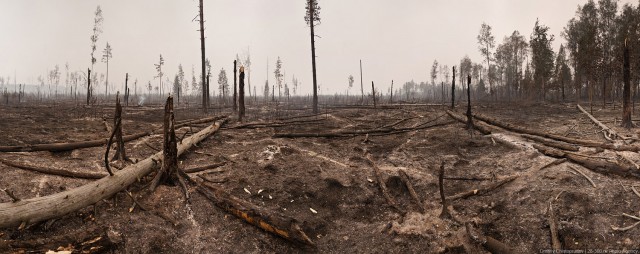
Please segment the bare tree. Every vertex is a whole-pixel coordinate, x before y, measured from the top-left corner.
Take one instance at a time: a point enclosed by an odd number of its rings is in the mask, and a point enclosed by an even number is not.
[[[99,36],[102,32],[102,21],[103,23],[102,11],[99,5],[98,5],[95,12],[94,22],[93,33],[90,38],[91,42],[91,66],[90,70],[87,75],[88,75],[87,79],[88,81],[87,104],[88,106],[90,101],[91,95],[91,81],[90,83],[91,76],[90,72],[93,72],[93,68],[96,61],[94,55],[97,48],[96,44],[98,40]]]
[[[275,81],[278,88],[278,100],[281,100],[281,92],[283,79],[282,68],[282,62],[279,56],[276,62],[276,65],[274,73],[275,77]]]
[[[310,27],[311,48],[312,54],[312,62],[313,84],[313,112],[318,114],[318,91],[316,73],[315,38],[314,26],[316,25],[316,21],[319,25],[321,19],[319,15],[320,9],[317,0],[307,0],[306,9],[305,21]]]
[[[200,29],[201,53],[202,77],[202,92],[203,90],[202,96],[203,110],[206,114],[207,110],[207,106],[208,92],[205,85],[205,76],[204,74],[206,70],[205,69],[205,48],[204,25],[203,2],[203,0],[199,0],[199,19]]]

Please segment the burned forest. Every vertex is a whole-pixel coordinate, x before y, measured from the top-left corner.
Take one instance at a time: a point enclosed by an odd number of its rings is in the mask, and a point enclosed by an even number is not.
[[[0,34],[0,43],[0,253],[640,253],[640,110],[634,105],[640,102],[640,3],[634,0],[448,1],[332,1],[312,0],[279,2],[251,0],[233,1],[103,1],[37,0],[0,3]]]

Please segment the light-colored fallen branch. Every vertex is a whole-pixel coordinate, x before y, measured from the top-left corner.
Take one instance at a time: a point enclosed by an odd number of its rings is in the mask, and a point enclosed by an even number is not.
[[[454,195],[446,198],[448,199],[446,200],[454,200],[461,199],[469,197],[476,195],[482,195],[487,193],[502,186],[503,185],[512,181],[516,179],[519,176],[510,176],[500,180],[497,182],[488,185],[481,188],[472,190]]]
[[[124,189],[144,176],[152,172],[156,163],[163,160],[162,152],[159,152],[137,163],[129,166],[117,172],[112,176],[108,176],[98,180],[76,188],[46,196],[22,200],[15,203],[4,203],[0,204],[0,228],[15,226],[25,223],[35,223],[49,219],[58,217],[80,209],[107,198]],[[178,146],[178,155],[182,154],[191,147],[217,131],[224,121],[218,121],[218,122],[187,138],[183,143]]]
[[[588,176],[576,168],[572,166],[569,166],[569,168],[570,168],[578,173],[587,179],[591,184],[594,188],[598,188],[597,187],[593,180]]]
[[[625,227],[617,227],[612,225],[612,227],[611,225],[612,230],[617,231],[626,231],[631,229],[639,225],[640,225],[640,221],[637,222],[629,226]]]
[[[549,203],[548,208],[549,214],[548,221],[550,228],[551,234],[552,248],[557,251],[561,249],[562,247],[559,238],[558,234],[557,219],[554,212],[552,204],[552,200],[550,200]]]
[[[604,136],[607,140],[611,141],[616,138],[620,137],[616,132],[598,120],[585,110],[578,104],[577,103],[577,108],[585,114],[597,125],[601,128]]]
[[[567,161],[567,159],[565,158],[560,158],[562,159],[557,159],[545,165],[538,170],[541,170],[554,166],[561,164]]]
[[[108,175],[104,173],[90,172],[78,172],[62,169],[38,166],[1,159],[0,158],[0,162],[6,165],[17,168],[27,170],[33,171],[45,174],[67,177],[85,179],[99,179]]]

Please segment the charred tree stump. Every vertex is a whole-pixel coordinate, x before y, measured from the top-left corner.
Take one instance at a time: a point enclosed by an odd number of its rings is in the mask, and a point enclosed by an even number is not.
[[[623,94],[623,108],[622,127],[629,129],[634,127],[631,118],[631,111],[630,100],[631,95],[630,86],[631,86],[630,81],[630,72],[629,49],[629,45],[627,44],[627,40],[625,40],[623,59],[623,79],[624,83]]]
[[[245,114],[245,110],[244,93],[244,77],[245,79],[244,67],[240,67],[239,82],[239,96],[238,100],[239,104],[239,121],[242,122]]]
[[[182,187],[187,199],[189,198],[188,192],[184,178],[189,177],[178,168],[177,151],[177,144],[175,132],[175,124],[173,108],[173,96],[168,96],[165,107],[164,123],[163,128],[164,128],[163,143],[163,158],[162,165],[152,182],[149,190],[154,191],[157,186],[162,183],[165,184],[175,184],[179,183]]]
[[[237,89],[236,91],[237,85],[237,62],[238,61],[234,60],[234,78],[233,103],[233,111],[237,111],[238,110],[237,101]]]

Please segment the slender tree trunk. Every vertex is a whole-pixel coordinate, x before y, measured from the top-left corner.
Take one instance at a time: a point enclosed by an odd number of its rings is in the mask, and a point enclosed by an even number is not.
[[[362,62],[360,59],[360,69],[361,85],[361,104],[364,104],[364,94],[363,83],[362,66]]]
[[[390,104],[393,104],[393,79],[391,84],[390,99]]]
[[[237,60],[234,60],[234,68],[233,72],[234,74],[234,85],[233,102],[233,111],[237,111],[238,110],[237,103],[237,93],[236,89],[237,85]]]
[[[128,80],[128,73],[126,73],[125,82],[125,97],[124,95],[125,103],[125,107],[129,106],[128,105],[129,97]],[[179,100],[179,94],[178,96],[178,102]]]
[[[309,8],[310,19],[309,20],[311,35],[311,39],[312,61],[313,83],[313,110],[314,114],[319,112],[318,107],[318,93],[317,88],[316,67],[315,44],[314,21],[314,7],[313,0],[308,0]]]
[[[633,122],[632,124],[631,115],[632,111],[631,110],[630,100],[631,94],[630,71],[629,48],[625,40],[625,46],[623,56],[623,78],[624,82],[623,99],[623,109],[622,126],[628,129],[633,127]]]
[[[238,97],[239,105],[239,121],[241,121],[242,123],[245,113],[244,89],[244,80],[245,76],[244,69],[241,69],[239,76],[239,99]]]
[[[452,67],[453,69],[452,85],[451,102],[452,102],[451,107],[453,110],[455,107],[455,79],[456,71],[455,66]]]
[[[374,107],[375,108],[377,107],[376,100],[376,95],[374,83],[372,80],[372,95]]]
[[[109,59],[107,56],[106,65],[106,73],[107,77],[106,75],[105,90],[105,101],[109,100],[108,99],[108,85],[109,69]]]
[[[201,48],[202,80],[203,91],[202,98],[203,105],[202,105],[204,113],[207,113],[207,102],[208,92],[206,88],[205,77],[205,71],[206,73],[205,64],[205,48],[204,25],[203,4],[203,0],[199,0],[199,15],[200,21],[199,19],[200,27],[200,34]]]
[[[87,95],[86,104],[88,105],[90,104],[91,90],[91,71],[88,67],[87,84]]]

